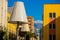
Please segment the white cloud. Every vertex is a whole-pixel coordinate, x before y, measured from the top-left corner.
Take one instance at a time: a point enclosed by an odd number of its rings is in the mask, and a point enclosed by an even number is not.
[[[42,24],[43,22],[40,20],[37,20],[33,23],[37,23],[35,24],[40,23]]]

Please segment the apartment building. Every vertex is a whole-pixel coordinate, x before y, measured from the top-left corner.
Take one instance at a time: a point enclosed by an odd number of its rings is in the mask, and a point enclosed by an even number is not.
[[[9,20],[11,15],[10,13],[7,13],[7,28],[8,36],[8,40],[16,40],[16,24],[8,23]]]
[[[44,8],[43,21],[43,40],[60,40],[60,4],[44,4]]]
[[[7,0],[0,0],[0,25],[2,28],[3,30],[5,26],[6,28],[7,24]]]
[[[31,33],[34,33],[34,18],[30,16],[27,17],[28,21],[29,28]]]

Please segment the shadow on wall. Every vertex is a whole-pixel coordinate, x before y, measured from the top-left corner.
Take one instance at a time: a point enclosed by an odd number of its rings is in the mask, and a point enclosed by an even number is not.
[[[49,34],[51,34],[56,35],[55,39],[58,40],[60,40],[60,15],[59,17],[53,20],[47,24],[48,25],[43,26],[43,40],[49,40]],[[55,22],[55,29],[50,29],[49,24],[53,22],[54,24]],[[44,23],[43,22],[43,24],[44,24]]]

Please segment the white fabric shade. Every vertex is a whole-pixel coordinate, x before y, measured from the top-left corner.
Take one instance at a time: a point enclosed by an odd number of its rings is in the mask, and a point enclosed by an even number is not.
[[[29,28],[28,24],[22,24],[23,27],[22,27],[21,31],[25,31],[29,32],[30,31]]]
[[[11,22],[17,22],[18,21],[19,22],[28,23],[26,14],[24,6],[24,3],[22,2],[15,2],[15,3],[14,7],[13,12],[10,19]]]

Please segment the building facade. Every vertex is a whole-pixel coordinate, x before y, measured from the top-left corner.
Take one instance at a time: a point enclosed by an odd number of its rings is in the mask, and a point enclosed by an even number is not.
[[[8,26],[7,25],[7,0],[0,0],[0,25],[4,30],[4,27]]]
[[[44,8],[43,21],[43,40],[60,40],[60,30],[59,32],[60,28],[60,4],[44,4]]]
[[[7,13],[7,28],[8,36],[8,40],[16,40],[16,24],[8,23],[9,20],[11,15],[10,13]]]
[[[27,16],[29,28],[31,33],[33,34],[34,32],[34,18],[30,16]],[[35,40],[35,38],[33,37],[31,37],[30,40]]]
[[[34,33],[34,18],[30,16],[27,17],[28,21],[29,28],[31,33]]]
[[[3,40],[3,37],[5,37],[4,33],[5,35],[5,30],[7,26],[7,9],[8,3],[7,5],[7,0],[0,0],[0,40]],[[1,33],[1,31],[2,31],[2,32]]]

